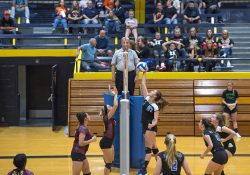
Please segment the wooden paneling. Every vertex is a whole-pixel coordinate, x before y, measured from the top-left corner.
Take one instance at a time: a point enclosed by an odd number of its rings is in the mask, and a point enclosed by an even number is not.
[[[223,112],[223,108],[221,96],[223,92],[226,88],[227,82],[229,80],[194,80],[194,93],[195,115],[195,122],[196,120],[195,129],[195,135],[200,135],[200,132],[198,127],[197,126],[197,122],[203,117],[208,117],[212,114],[216,112]],[[241,135],[250,135],[250,127],[248,127],[250,124],[250,117],[249,119],[250,113],[250,80],[233,80],[234,86],[234,88],[238,91],[239,95],[238,104],[238,116],[237,118],[239,131]]]
[[[194,128],[193,124],[194,120],[193,84],[193,80],[171,80],[157,79],[159,80],[148,79],[147,84],[148,90],[159,89],[169,104],[161,113],[159,119],[159,131],[158,135],[165,135],[166,131],[164,130],[176,131],[178,135],[194,135]],[[108,86],[113,82],[105,80],[70,80],[69,101],[69,114],[70,136],[73,136],[75,131],[77,120],[75,116],[77,112],[87,112],[91,116],[91,120],[89,124],[91,132],[98,132],[103,131],[102,120],[98,115],[100,110],[104,104],[103,99],[103,94],[108,91]],[[140,82],[136,82],[135,95],[139,95],[139,88]]]

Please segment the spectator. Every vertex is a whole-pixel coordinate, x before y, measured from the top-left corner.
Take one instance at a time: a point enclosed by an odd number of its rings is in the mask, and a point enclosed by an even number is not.
[[[125,20],[125,11],[123,7],[121,5],[119,0],[116,0],[115,3],[114,10],[115,16],[117,16],[121,23],[124,24]]]
[[[90,1],[87,3],[87,7],[85,9],[84,7],[83,14],[83,24],[98,24],[98,11],[94,8],[93,3],[94,2]],[[87,34],[87,30],[85,29],[84,28],[84,33]]]
[[[81,21],[82,17],[80,13],[80,8],[77,1],[75,0],[72,2],[72,6],[69,14],[68,15],[68,23],[71,24],[81,24]],[[69,27],[69,33],[73,33],[72,27]],[[79,32],[81,32],[80,28],[79,27]]]
[[[207,46],[206,45],[207,42],[210,41],[213,43],[213,47],[216,48],[217,48],[217,44],[214,38],[213,33],[211,29],[208,29],[206,35],[206,36],[203,40],[202,48],[205,49],[206,49]]]
[[[14,158],[13,163],[16,168],[17,169],[14,169],[7,174],[8,175],[34,175],[34,173],[29,170],[26,169],[27,159],[26,155],[24,154],[17,154]]]
[[[68,26],[66,17],[67,11],[65,7],[64,6],[64,1],[62,0],[58,5],[55,10],[56,16],[56,17],[54,21],[52,32],[53,33],[54,33],[57,27],[60,23],[63,25],[64,31],[66,33],[68,33]]]
[[[30,14],[28,4],[28,0],[14,0],[12,1],[11,14],[11,18],[15,19],[13,18],[15,18],[15,14],[16,10],[18,12],[23,12],[24,10],[25,14],[26,22],[28,25],[30,22]]]
[[[140,59],[140,61],[146,62],[148,66],[149,70],[152,67],[153,63],[153,61],[151,57],[151,51],[149,47],[148,48],[148,43],[147,39],[143,37],[139,37],[138,42],[138,46],[139,50],[138,51],[138,56]]]
[[[163,10],[163,6],[161,2],[159,2],[158,1],[157,6],[153,14],[153,23],[156,24],[162,24],[163,22],[164,14]],[[159,28],[155,28],[155,32],[156,31],[160,32]]]
[[[107,36],[106,37],[106,33],[105,30],[101,29],[103,30],[100,30],[99,35],[98,35],[95,37],[96,41],[97,56],[107,56],[112,57],[112,50],[110,50],[108,44],[109,40]]]
[[[224,58],[230,57],[232,54],[232,49],[234,45],[234,41],[230,38],[229,39],[229,34],[228,30],[223,30],[222,35],[222,39],[221,37],[218,41],[218,46],[220,49],[220,56]]]
[[[201,56],[201,51],[200,46],[199,48],[196,42],[191,42],[189,46],[188,51],[189,58],[190,59],[186,60],[186,71],[191,72],[195,71],[194,70],[194,66],[200,65],[199,64],[198,58]]]
[[[221,4],[220,0],[203,0],[203,5],[205,9],[205,14],[216,14],[220,13],[220,10]],[[221,16],[218,16],[218,22],[221,23],[223,22],[223,20]],[[211,18],[208,18],[209,22],[211,21]]]
[[[123,78],[124,64],[123,59],[124,61],[124,51],[127,51],[128,53],[128,87],[129,93],[132,97],[134,94],[135,83],[138,78],[138,70],[136,70],[136,66],[139,62],[139,59],[135,51],[128,48],[129,44],[129,39],[124,37],[123,39],[122,37],[122,48],[116,51],[114,55],[113,56],[111,64],[112,64],[112,81],[114,81],[116,85],[117,91],[118,89],[118,94],[121,95],[123,90]]]
[[[114,0],[104,0],[104,5],[107,10],[113,10],[114,6]]]
[[[163,57],[164,59],[164,51],[162,49],[162,45],[164,41],[165,40],[161,39],[161,34],[158,32],[155,33],[155,38],[150,42],[149,43],[151,46],[153,50],[154,61],[154,65],[155,65],[157,70],[159,70],[166,69],[166,68],[165,64],[161,64],[162,62]]]
[[[201,22],[200,17],[200,13],[197,7],[195,7],[194,2],[195,1],[189,1],[188,7],[185,9],[184,13],[184,17],[183,22],[184,24],[189,23],[199,23]]]
[[[79,5],[80,8],[82,9],[87,8],[87,5],[90,0],[80,0]]]
[[[180,52],[180,57],[184,59],[187,58],[187,54],[185,48],[184,41],[185,41],[181,33],[181,29],[178,27],[177,26],[174,30],[174,36],[170,38],[170,41],[175,41],[176,44],[177,42],[176,46]]]
[[[181,5],[180,10],[181,8],[181,13],[184,13],[185,9],[188,7],[189,3],[189,2],[193,2],[195,7],[198,8],[199,12],[201,12],[202,6],[202,0],[181,0],[181,4],[179,5]]]
[[[78,47],[77,54],[76,52],[76,57],[78,57],[81,49],[82,53],[82,62],[81,60],[82,65],[81,65],[84,70],[89,72],[94,70],[94,71],[99,69],[101,68],[100,61],[99,63],[96,59],[97,52],[96,45],[96,40],[95,38],[91,38],[88,44],[83,44],[82,46]]]
[[[218,53],[217,49],[213,47],[213,42],[210,40],[209,39],[206,43],[206,47],[207,45],[206,50],[205,48],[202,52],[202,57],[206,59],[208,59],[204,61],[204,63],[205,71],[208,72],[212,72],[212,68],[215,66],[216,62],[216,60]]]
[[[125,37],[128,38],[130,37],[128,36],[132,33],[134,35],[134,39],[137,44],[137,41],[138,35],[137,30],[138,22],[136,18],[134,18],[134,12],[131,8],[131,10],[129,10],[129,19],[128,17],[125,21],[126,29]]]
[[[104,4],[104,0],[96,0],[96,9],[98,10],[99,14],[104,14],[105,10],[106,10]]]
[[[177,59],[180,58],[180,52],[176,46],[178,44],[174,41],[169,41],[164,43],[163,43],[162,47],[165,52],[165,58],[167,59],[166,64],[168,68],[169,71],[173,71],[173,70],[175,71],[180,70],[182,61]],[[169,47],[166,46],[170,45],[169,46]]]
[[[194,47],[197,47],[200,51],[202,47],[202,38],[198,36],[197,37],[197,33],[196,28],[192,27],[190,30],[189,36],[186,38],[185,37],[184,43],[186,48],[188,49],[190,46],[190,44],[195,43],[196,46]]]
[[[11,17],[10,19],[10,15],[9,10],[4,10],[4,16],[0,21],[0,34],[16,34],[16,29],[14,21]]]
[[[134,41],[135,40],[129,40],[129,43],[128,48],[133,50],[136,51],[136,54],[137,52],[137,50],[136,45]],[[139,54],[137,54],[137,55],[138,55]]]
[[[177,15],[177,11],[176,9],[173,5],[173,1],[172,0],[168,0],[166,4],[167,5],[165,9],[164,10],[165,14],[164,12],[164,20],[165,24],[177,24],[177,18],[176,20],[178,13]]]
[[[105,23],[104,21],[105,27],[105,31],[109,34],[115,34],[120,32],[120,22],[118,18],[117,18],[112,10],[111,9],[108,13],[106,18],[105,19]]]

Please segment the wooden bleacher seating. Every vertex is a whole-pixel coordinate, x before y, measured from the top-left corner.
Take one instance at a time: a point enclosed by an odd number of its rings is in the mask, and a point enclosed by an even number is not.
[[[201,133],[198,127],[198,123],[201,117],[206,117],[216,112],[221,112],[223,108],[221,104],[221,95],[226,86],[227,80],[178,80],[151,79],[147,80],[148,90],[158,89],[163,93],[165,98],[168,100],[169,104],[160,114],[158,126],[158,135],[164,135],[168,132],[172,132],[177,135],[188,136],[200,135]],[[103,105],[103,93],[108,91],[108,85],[113,83],[109,80],[75,80],[71,79],[69,85],[69,130],[70,136],[74,135],[77,122],[75,115],[78,112],[88,112],[91,116],[91,120],[89,124],[89,127],[92,133],[96,132],[101,136],[103,132],[103,127],[102,118],[98,115],[100,110]],[[244,136],[250,135],[250,118],[248,117],[250,114],[250,80],[234,80],[235,88],[239,93],[239,103],[238,107],[239,111],[238,120],[240,134]],[[140,82],[138,82],[135,91],[135,95],[139,95],[139,86]]]

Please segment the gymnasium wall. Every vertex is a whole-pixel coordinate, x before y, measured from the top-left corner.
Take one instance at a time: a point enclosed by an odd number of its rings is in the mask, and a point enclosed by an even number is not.
[[[188,136],[200,135],[200,132],[197,126],[200,118],[223,110],[220,97],[222,92],[226,87],[228,79],[233,80],[235,87],[239,92],[239,130],[242,135],[250,135],[250,118],[246,117],[250,115],[250,73],[148,73],[147,80],[147,85],[149,90],[158,89],[164,94],[164,98],[168,100],[169,104],[160,114],[158,126],[158,135],[164,135],[168,132],[172,132],[177,135]],[[108,86],[113,83],[110,80],[111,73],[79,73],[74,75],[74,79],[70,79],[69,82],[68,120],[70,136],[73,136],[77,125],[77,120],[75,116],[76,112],[88,112],[91,116],[91,120],[89,124],[90,129],[93,133],[96,132],[101,136],[103,132],[103,126],[102,119],[99,115],[99,111],[103,105],[103,93],[108,91]],[[139,95],[139,90],[140,80],[136,84],[135,94]]]

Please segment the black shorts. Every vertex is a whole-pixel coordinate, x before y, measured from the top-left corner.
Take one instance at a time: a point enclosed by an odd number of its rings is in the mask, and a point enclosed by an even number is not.
[[[223,151],[215,151],[217,152],[213,153],[213,156],[212,161],[218,164],[223,165],[227,163],[228,161],[228,156],[225,150],[221,150]]]
[[[143,135],[144,133],[145,135],[146,131],[150,131],[157,132],[158,130],[157,126],[155,126],[150,129],[148,129],[148,125],[143,125]]]
[[[234,155],[236,151],[236,146],[234,142],[235,141],[231,142],[226,142],[222,145],[224,145],[224,149],[227,149],[230,153],[231,151],[232,155]]]
[[[232,110],[231,110],[226,106],[224,106],[224,112],[230,114],[237,112],[237,106]]]
[[[107,149],[111,148],[113,144],[113,140],[105,137],[104,137],[100,140],[99,145],[101,149]]]
[[[86,155],[81,153],[79,153],[71,152],[71,157],[72,161],[84,161],[86,159]]]

